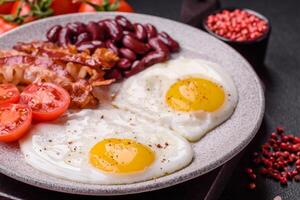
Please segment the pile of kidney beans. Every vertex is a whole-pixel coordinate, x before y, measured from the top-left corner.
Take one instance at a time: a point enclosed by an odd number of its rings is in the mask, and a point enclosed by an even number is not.
[[[167,61],[170,57],[170,53],[179,51],[179,44],[170,36],[165,32],[158,32],[155,26],[149,23],[145,24],[137,23],[133,23],[123,16],[117,16],[113,19],[105,19],[97,22],[91,21],[86,24],[79,22],[69,23],[64,26],[56,25],[50,28],[47,33],[47,37],[48,41],[64,46],[69,44],[76,45],[78,51],[82,51],[89,50],[92,54],[95,49],[102,47],[110,49],[120,57],[120,59],[116,66],[107,74],[107,78],[113,78],[120,79],[123,77],[128,77],[139,72],[147,67],[156,63]]]

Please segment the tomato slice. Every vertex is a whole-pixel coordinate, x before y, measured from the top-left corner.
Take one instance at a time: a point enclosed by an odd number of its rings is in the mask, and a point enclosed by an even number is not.
[[[9,14],[11,10],[14,3],[15,2],[2,2],[2,4],[0,4],[0,13],[3,14]]]
[[[2,18],[0,18],[0,34],[1,34],[13,29],[14,28],[18,26],[17,24],[13,23],[7,21]]]
[[[0,105],[6,104],[9,103],[15,103],[19,101],[19,98],[20,94],[18,89],[15,85],[11,84],[0,84]]]
[[[23,136],[29,129],[31,124],[32,118],[32,114],[31,110],[27,105],[15,104],[8,104],[0,106],[0,141],[5,142],[12,142],[17,140]]]
[[[124,0],[121,0],[118,8],[117,11],[124,12],[134,12],[134,11],[133,7]]]
[[[70,96],[68,92],[64,89],[59,86],[51,83],[39,83],[37,84],[32,84],[26,87],[20,96],[20,102],[29,106],[32,110],[33,119],[37,121],[49,121],[57,119],[60,116],[68,109],[70,102]]]
[[[73,13],[77,12],[79,7],[80,3],[73,2],[72,0],[52,0],[51,8],[53,9],[54,15],[59,15],[64,14]]]
[[[91,5],[84,3],[82,3],[79,8],[79,12],[96,12],[95,7],[94,9]],[[103,0],[88,0],[88,1],[97,5],[100,5],[101,6],[103,2]]]
[[[116,11],[127,12],[134,12],[134,10],[132,6],[124,0],[120,0],[119,2],[119,6],[116,10]],[[90,5],[86,3],[81,3],[81,4],[78,11],[81,12],[96,12],[95,8],[94,8]],[[102,6],[103,4],[103,0],[88,0],[88,1],[97,5]],[[116,2],[116,0],[109,0],[109,3],[112,4]]]

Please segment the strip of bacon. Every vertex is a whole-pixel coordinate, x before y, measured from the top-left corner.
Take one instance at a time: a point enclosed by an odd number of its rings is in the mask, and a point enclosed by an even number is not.
[[[59,85],[65,88],[69,93],[71,97],[71,107],[76,108],[92,107],[97,105],[98,101],[92,94],[92,89],[99,86],[108,85],[114,82],[114,80],[104,80],[104,71],[99,69],[97,70],[88,66],[83,66],[79,64],[57,60],[53,60],[48,57],[42,57],[38,56],[36,57],[29,55],[14,55],[16,56],[0,57],[0,83],[12,83],[16,85],[26,85],[38,82],[51,82]]]
[[[72,62],[77,63],[82,65],[86,65],[91,67],[104,69],[109,69],[113,67],[119,59],[113,52],[108,49],[104,48],[100,48],[95,51],[92,55],[86,52],[80,52],[82,53],[77,52],[76,46],[60,47],[53,43],[40,41],[32,41],[34,42],[26,43],[20,42],[16,44],[13,48],[18,51],[35,56],[44,56],[52,58],[50,59],[60,60],[68,62]]]

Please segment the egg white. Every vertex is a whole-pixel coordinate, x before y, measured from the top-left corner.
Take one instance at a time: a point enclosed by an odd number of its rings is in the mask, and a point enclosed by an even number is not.
[[[193,151],[190,144],[183,138],[172,131],[163,127],[157,127],[138,117],[135,114],[115,109],[96,110],[83,110],[77,113],[69,113],[56,122],[50,123],[43,123],[35,125],[27,136],[20,141],[20,147],[25,157],[26,162],[41,171],[54,176],[66,179],[85,183],[100,184],[119,184],[130,183],[148,180],[169,174],[186,166],[192,161],[193,155]],[[90,164],[88,160],[90,149],[98,142],[106,138],[125,138],[134,140],[149,147],[155,154],[155,160],[146,170],[134,173],[124,174],[118,174],[106,173],[97,169]]]
[[[138,115],[143,117],[160,125],[172,129],[191,141],[196,141],[199,139],[210,130],[219,125],[231,116],[238,102],[238,96],[236,88],[233,81],[226,71],[215,63],[199,59],[191,59],[182,57],[180,58],[171,60],[167,62],[154,65],[136,75],[131,77],[123,82],[112,104],[121,109],[132,111]],[[180,80],[191,77],[205,78],[222,86],[226,95],[224,104],[217,110],[213,112],[198,111],[188,112],[181,112],[172,110],[166,103],[165,100],[166,93],[172,84]]]

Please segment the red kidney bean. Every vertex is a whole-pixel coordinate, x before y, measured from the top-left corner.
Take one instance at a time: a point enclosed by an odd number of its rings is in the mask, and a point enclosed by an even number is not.
[[[126,70],[130,69],[130,68],[132,64],[132,63],[129,59],[125,58],[122,58],[118,61],[117,66],[119,69]]]
[[[46,34],[47,39],[51,42],[55,42],[54,43],[58,41],[59,37],[59,34],[62,28],[62,26],[61,25],[57,25],[52,27],[51,27]]]
[[[143,62],[145,67],[147,67],[160,62],[164,62],[168,60],[169,58],[169,53],[167,53],[163,51],[153,51],[151,52],[150,52],[145,56],[142,58],[142,62]]]
[[[72,32],[72,34],[76,35],[80,34],[87,31],[86,30],[85,24],[78,22],[74,22],[76,23],[69,23],[65,26]]]
[[[81,52],[82,51],[89,50],[92,54],[97,48],[101,48],[105,47],[105,44],[101,41],[94,40],[92,41],[83,42],[77,46],[77,50]]]
[[[148,23],[149,24],[144,25],[145,28],[147,33],[147,38],[149,39],[157,36],[157,30],[153,25]]]
[[[78,45],[82,43],[83,42],[90,41],[91,39],[90,35],[88,34],[90,33],[84,32],[86,33],[82,33],[78,35],[76,41],[75,45]]]
[[[130,49],[136,53],[139,54],[144,54],[148,52],[150,48],[149,47],[149,46],[142,42],[141,42],[137,39],[128,35],[125,35],[123,38],[122,42],[124,46]]]
[[[137,40],[138,39],[141,41],[145,41],[147,37],[147,33],[146,30],[143,25],[139,23],[136,23],[132,26],[134,26],[134,29]]]
[[[87,31],[86,26],[84,23],[78,22],[73,23],[77,25],[76,30],[78,34],[79,34],[83,33]]]
[[[89,22],[87,25],[87,30],[90,34],[92,38],[92,40],[98,40],[103,41],[105,38],[105,30],[98,25],[98,23],[94,22]]]
[[[105,19],[98,21],[99,26],[100,25],[105,25],[103,24],[107,21],[110,21],[112,19]]]
[[[132,61],[135,61],[136,59],[137,58],[135,53],[131,50],[127,48],[120,48],[119,51],[120,55],[123,57],[128,59]]]
[[[70,29],[69,29],[65,27],[63,27],[59,33],[58,39],[58,43],[63,46],[65,46],[70,43],[71,37],[71,33]]]
[[[175,52],[179,51],[180,46],[179,46],[178,42],[177,42],[165,32],[162,32],[158,34],[159,39],[163,42],[169,47],[171,52]]]
[[[145,68],[145,66],[143,62],[144,61],[136,60],[135,63],[134,61],[130,70],[124,72],[125,77],[129,77],[141,71]]]
[[[110,79],[114,79],[118,80],[122,79],[122,73],[117,69],[112,69],[111,71],[107,73],[106,78]]]
[[[136,38],[136,35],[132,32],[128,31],[124,30],[126,31],[123,31],[123,36],[128,35],[132,37]]]
[[[152,38],[150,39],[148,44],[155,50],[158,51],[162,51],[166,54],[169,54],[169,49],[167,45],[158,38],[156,37],[157,38]]]
[[[121,39],[123,35],[122,32],[123,31],[121,26],[114,20],[107,20],[103,21],[103,22],[106,28],[108,33],[113,40],[117,41]]]
[[[135,61],[132,65],[132,67],[129,71],[125,71],[124,73],[125,77],[129,77],[135,74],[152,65],[157,63],[167,61],[169,58],[169,54],[162,51],[154,51],[150,52],[139,61]]]
[[[110,49],[111,50],[117,55],[119,54],[119,50],[113,42],[112,40],[107,40],[105,43],[106,48]]]
[[[131,31],[135,30],[134,29],[134,28],[132,24],[126,17],[118,15],[118,16],[115,17],[116,22],[121,26],[123,27],[123,29]]]

